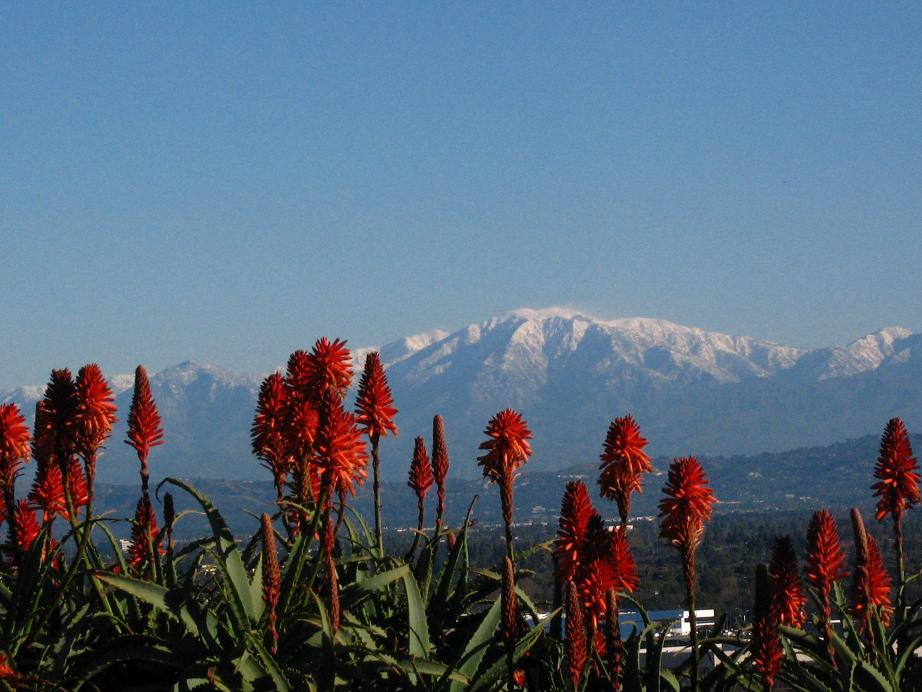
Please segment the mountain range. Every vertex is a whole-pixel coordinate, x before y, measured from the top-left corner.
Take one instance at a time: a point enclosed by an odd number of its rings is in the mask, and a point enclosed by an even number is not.
[[[596,460],[609,422],[615,417],[632,412],[650,443],[649,450],[655,455],[711,455],[751,454],[822,445],[879,432],[891,416],[902,416],[911,430],[922,428],[922,336],[900,327],[888,327],[841,347],[810,349],[785,346],[749,337],[711,332],[662,320],[642,318],[602,320],[562,308],[522,309],[450,332],[436,331],[413,336],[379,347],[399,411],[400,437],[382,443],[384,478],[399,481],[408,466],[414,435],[430,436],[432,415],[444,415],[455,475],[475,476],[477,448],[490,415],[507,406],[521,410],[534,432],[533,457],[528,468],[548,472]],[[217,366],[186,362],[151,375],[151,385],[164,420],[166,443],[152,453],[151,464],[162,475],[265,480],[265,473],[250,453],[248,432],[262,375],[239,374]],[[99,469],[100,481],[131,482],[137,472],[132,450],[121,443],[131,393],[132,375],[112,376],[121,418]],[[39,385],[0,391],[0,401],[14,401],[30,413],[42,390]],[[354,350],[357,371],[370,348]]]

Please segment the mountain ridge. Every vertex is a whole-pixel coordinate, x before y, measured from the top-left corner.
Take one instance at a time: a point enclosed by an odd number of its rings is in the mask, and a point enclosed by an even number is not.
[[[609,420],[632,411],[638,418],[654,454],[752,454],[827,443],[879,431],[890,416],[901,415],[911,427],[922,424],[922,336],[901,327],[887,327],[840,346],[811,349],[787,346],[747,336],[735,336],[652,318],[598,319],[568,308],[554,307],[541,310],[523,308],[451,331],[432,330],[387,343],[380,348],[394,394],[402,436],[384,446],[392,480],[407,467],[414,435],[429,435],[432,415],[440,412],[447,421],[451,450],[466,463],[459,467],[472,475],[484,424],[495,411],[510,406],[521,409],[535,431],[533,464],[545,471],[596,458]],[[186,361],[153,374],[150,380],[164,419],[167,442],[159,453],[177,473],[236,478],[258,478],[262,473],[249,451],[248,433],[261,375],[238,373],[217,365]],[[42,387],[26,386],[0,392],[0,401],[16,401],[30,416]],[[134,472],[129,448],[111,441],[108,450],[119,472],[106,480],[117,482]],[[123,420],[130,401],[131,374],[111,377]],[[357,373],[368,347],[353,351]],[[124,439],[123,421],[116,428],[114,440]]]

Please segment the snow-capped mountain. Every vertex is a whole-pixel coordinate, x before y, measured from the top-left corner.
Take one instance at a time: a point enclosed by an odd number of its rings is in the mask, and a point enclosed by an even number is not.
[[[552,469],[597,459],[608,421],[627,412],[635,414],[655,454],[724,454],[769,451],[824,444],[880,431],[888,418],[899,414],[911,428],[922,428],[922,337],[900,327],[887,328],[842,347],[802,349],[645,318],[602,320],[561,307],[542,310],[522,309],[450,332],[432,331],[384,345],[380,349],[399,410],[400,437],[382,447],[389,479],[399,479],[407,467],[415,435],[429,436],[432,416],[440,412],[446,420],[455,473],[473,475],[483,428],[492,414],[508,405],[522,410],[534,432],[532,468]],[[151,376],[154,393],[163,414],[167,441],[151,458],[163,474],[242,478],[263,476],[249,452],[248,433],[260,377],[237,374],[217,367],[184,363]],[[131,449],[117,441],[125,438],[122,422],[109,446],[110,461],[99,468],[107,480],[132,479],[136,469]],[[0,394],[0,401],[14,400],[30,412],[42,387],[24,387]],[[113,376],[123,419],[130,400],[131,376]],[[357,372],[370,349],[355,349],[354,358]]]

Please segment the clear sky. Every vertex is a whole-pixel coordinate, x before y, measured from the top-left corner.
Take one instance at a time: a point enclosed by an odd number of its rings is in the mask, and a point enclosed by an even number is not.
[[[156,369],[190,358],[261,372],[322,334],[345,336],[354,345],[376,344],[435,327],[453,328],[522,306],[570,305],[603,317],[650,316],[797,345],[841,344],[888,324],[922,329],[922,3],[635,3],[509,3],[220,3],[3,4],[0,15],[0,386],[44,381],[50,368],[98,360],[108,372],[124,372],[140,361]]]

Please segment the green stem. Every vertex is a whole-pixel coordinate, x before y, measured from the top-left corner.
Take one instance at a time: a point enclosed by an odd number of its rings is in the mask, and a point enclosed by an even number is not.
[[[375,538],[379,558],[384,556],[382,519],[381,512],[380,485],[380,466],[379,443],[380,436],[374,433],[371,437],[372,448],[373,470],[374,513],[375,515]]]
[[[683,557],[683,569],[686,586],[686,593],[689,616],[691,652],[691,692],[697,692],[699,688],[699,655],[696,613],[696,605],[695,588],[696,584],[695,553],[689,549]]]

